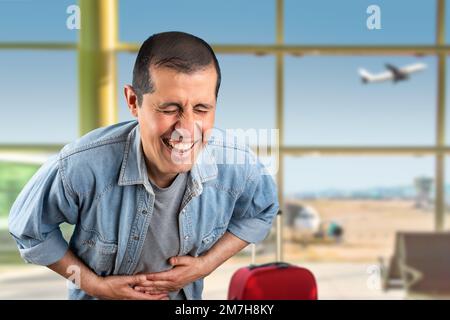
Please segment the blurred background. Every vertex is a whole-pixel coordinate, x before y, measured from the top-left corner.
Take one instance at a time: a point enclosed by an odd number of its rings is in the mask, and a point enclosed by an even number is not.
[[[196,34],[213,46],[222,69],[222,84],[217,105],[216,126],[225,129],[278,129],[278,139],[270,139],[271,148],[264,161],[276,164],[274,173],[284,214],[282,220],[282,251],[276,256],[276,228],[257,249],[257,264],[280,259],[311,269],[317,278],[320,299],[396,299],[450,295],[450,275],[432,271],[432,265],[447,263],[439,259],[448,243],[450,200],[450,139],[447,82],[450,27],[450,10],[445,1],[329,0],[237,0],[217,1],[150,0],[0,0],[0,299],[66,299],[66,281],[44,267],[27,265],[21,259],[7,229],[8,211],[23,186],[46,159],[60,150],[62,146],[94,128],[132,119],[123,96],[123,85],[131,83],[133,64],[140,44],[153,33],[175,30]],[[250,250],[246,249],[223,265],[205,280],[204,299],[225,299],[231,274],[239,267],[250,263]],[[415,249],[402,234],[417,235],[428,255],[416,279],[407,272],[407,259]],[[399,69],[421,63],[427,68],[403,79],[395,78]],[[387,81],[365,82],[357,71],[362,67],[371,73],[388,75]],[[70,238],[71,226],[63,226],[66,236]],[[258,139],[250,142],[258,152]],[[374,3],[378,10],[368,10]]]

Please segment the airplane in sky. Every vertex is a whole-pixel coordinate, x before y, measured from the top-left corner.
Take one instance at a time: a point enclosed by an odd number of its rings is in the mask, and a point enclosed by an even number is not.
[[[363,83],[377,82],[381,82],[391,80],[395,83],[396,82],[409,79],[410,74],[426,69],[426,64],[422,63],[415,63],[399,68],[390,64],[385,65],[387,71],[382,72],[377,74],[373,74],[363,68],[358,69],[358,72],[361,77]]]

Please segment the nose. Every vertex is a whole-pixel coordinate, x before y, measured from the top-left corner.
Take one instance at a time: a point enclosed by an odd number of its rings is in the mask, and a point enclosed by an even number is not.
[[[201,136],[201,122],[195,119],[193,112],[184,112],[175,124],[174,131],[172,134],[172,140],[191,141],[197,141]]]

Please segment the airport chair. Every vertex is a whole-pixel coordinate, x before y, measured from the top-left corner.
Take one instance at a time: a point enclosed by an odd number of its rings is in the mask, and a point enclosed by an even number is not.
[[[398,264],[405,289],[409,298],[442,298],[446,299],[450,298],[450,232],[427,232],[415,233],[402,233],[399,239],[399,245]]]

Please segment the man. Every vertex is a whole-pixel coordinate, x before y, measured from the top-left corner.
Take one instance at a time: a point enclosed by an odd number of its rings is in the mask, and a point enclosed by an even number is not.
[[[139,51],[133,71],[133,84],[125,86],[124,93],[131,113],[137,120],[97,129],[66,146],[40,169],[25,187],[11,209],[9,224],[10,231],[17,243],[22,257],[28,262],[46,266],[78,284],[68,292],[71,299],[201,299],[204,278],[225,261],[250,243],[261,241],[267,235],[278,208],[275,183],[247,147],[242,146],[213,129],[217,97],[221,78],[219,65],[212,49],[206,42],[192,35],[179,32],[167,32],[153,35],[144,42]],[[63,238],[59,226],[63,222],[74,224],[75,228],[69,245]],[[230,152],[232,159],[241,159],[230,164]]]

